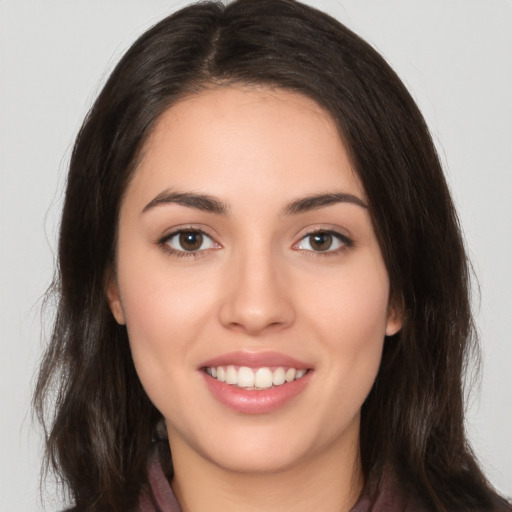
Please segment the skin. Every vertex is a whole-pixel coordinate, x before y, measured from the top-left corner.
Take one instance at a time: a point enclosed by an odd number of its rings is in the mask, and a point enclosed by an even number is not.
[[[147,394],[165,418],[176,474],[171,484],[184,511],[311,510],[321,502],[323,511],[350,510],[363,486],[359,455],[360,409],[377,375],[385,336],[396,333],[401,327],[400,313],[389,306],[389,280],[366,206],[364,193],[331,117],[312,100],[288,91],[239,87],[212,88],[178,103],[162,115],[147,142],[140,165],[128,187],[120,211],[116,276],[108,285],[109,304],[117,321],[127,326],[135,366]],[[200,365],[209,359],[235,351],[257,353],[272,350],[306,362],[310,370],[309,380],[302,392],[277,410],[263,414],[242,414],[217,401],[208,389]],[[222,203],[227,211],[222,214],[187,205],[155,200],[168,192],[207,194]],[[286,212],[287,205],[301,198],[334,192],[353,195],[362,203],[339,202],[299,212]],[[182,228],[206,233],[199,251],[184,252],[177,237],[164,239]],[[328,250],[318,251],[309,234],[320,231],[338,232]]]

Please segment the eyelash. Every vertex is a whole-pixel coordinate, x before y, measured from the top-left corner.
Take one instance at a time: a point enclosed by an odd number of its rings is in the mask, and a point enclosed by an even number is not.
[[[214,239],[202,230],[197,228],[182,228],[164,236],[157,243],[167,254],[178,257],[187,257],[196,258],[204,256],[207,251],[221,247]],[[348,237],[336,231],[325,229],[317,229],[304,234],[297,243],[293,244],[293,248],[306,254],[311,257],[328,257],[336,255],[354,246],[354,242]],[[191,251],[176,249],[170,246],[169,242],[173,239],[184,234],[192,234],[199,235],[210,240],[212,244],[218,246],[201,249]],[[329,248],[324,251],[316,251],[309,249],[298,248],[297,246],[309,238],[316,235],[327,235],[341,243],[341,246],[333,250]]]
[[[335,256],[349,249],[354,246],[354,241],[345,235],[333,230],[320,228],[309,232],[303,235],[300,239],[294,246],[294,248],[306,240],[316,235],[327,235],[338,241],[341,245],[337,248],[333,249],[328,248],[324,251],[316,251],[308,249],[297,249],[312,257],[328,257]]]
[[[191,227],[192,228],[182,228],[162,237],[158,242],[158,244],[167,254],[178,257],[189,257],[196,258],[204,256],[206,251],[222,247],[218,243],[214,241],[212,237],[200,229]],[[209,239],[213,245],[218,246],[205,249],[200,249],[192,251],[182,250],[176,249],[170,246],[170,242],[174,238],[184,234],[188,234],[201,235],[203,238],[202,243],[204,243],[204,238]]]

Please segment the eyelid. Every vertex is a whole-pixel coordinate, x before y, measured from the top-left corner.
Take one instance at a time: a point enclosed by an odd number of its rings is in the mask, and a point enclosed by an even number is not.
[[[294,243],[292,247],[297,250],[306,252],[321,256],[327,256],[336,254],[354,246],[354,242],[352,238],[345,234],[331,227],[325,227],[319,226],[314,228],[310,228],[305,232],[301,233],[297,242]],[[306,238],[319,233],[330,235],[341,243],[341,246],[331,249],[330,248],[324,251],[316,251],[313,249],[300,248],[299,246]]]
[[[186,225],[184,226],[175,227],[157,240],[157,245],[163,249],[166,253],[180,257],[199,257],[204,255],[204,253],[213,249],[217,249],[222,247],[220,243],[216,241],[216,237],[209,233],[204,228],[191,225]],[[171,246],[168,242],[178,235],[187,232],[198,233],[207,238],[210,239],[214,247],[210,247],[193,251],[181,250]]]
[[[215,235],[210,234],[208,229],[194,225],[185,225],[175,227],[157,240],[157,245],[169,254],[180,257],[200,257],[210,250],[222,248],[222,244],[218,243]],[[346,234],[342,233],[339,229],[335,229],[329,226],[310,226],[302,231],[298,236],[298,241],[291,245],[293,249],[305,252],[317,256],[328,256],[337,254],[354,246],[354,242],[352,238]],[[204,249],[198,249],[194,251],[181,250],[170,246],[169,241],[184,232],[196,232],[211,240],[213,247],[209,247]],[[324,251],[316,251],[312,248],[310,249],[298,247],[308,237],[319,233],[330,235],[342,244],[334,249],[329,248]]]

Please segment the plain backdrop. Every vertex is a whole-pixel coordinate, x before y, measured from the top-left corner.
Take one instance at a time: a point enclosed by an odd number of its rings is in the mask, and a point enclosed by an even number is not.
[[[169,0],[0,0],[0,295],[0,390],[1,394],[0,447],[0,512],[44,510],[39,495],[39,469],[41,454],[41,435],[31,420],[30,399],[36,368],[44,343],[42,328],[50,323],[49,317],[40,317],[41,298],[52,278],[60,207],[71,146],[83,118],[115,63],[138,35],[167,14],[189,3]],[[310,3],[329,12],[373,44],[388,60],[407,85],[422,110],[433,133],[460,215],[469,251],[479,280],[481,298],[475,297],[475,311],[483,349],[483,365],[480,386],[474,386],[468,404],[467,424],[472,444],[491,481],[503,493],[512,497],[512,58],[512,2],[508,0],[321,0]],[[46,496],[46,510],[58,510],[63,506],[57,499]]]

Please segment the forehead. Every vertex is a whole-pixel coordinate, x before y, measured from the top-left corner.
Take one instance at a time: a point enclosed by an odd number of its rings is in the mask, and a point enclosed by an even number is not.
[[[305,195],[315,191],[326,192],[335,187],[364,197],[363,192],[335,123],[330,114],[309,97],[289,91],[258,87],[231,86],[209,89],[180,101],[164,112],[157,122],[144,147],[141,160],[131,185],[147,198],[167,187],[185,188],[225,196],[230,190],[235,194],[246,193],[267,193],[271,187],[284,192],[288,189],[290,195]]]

